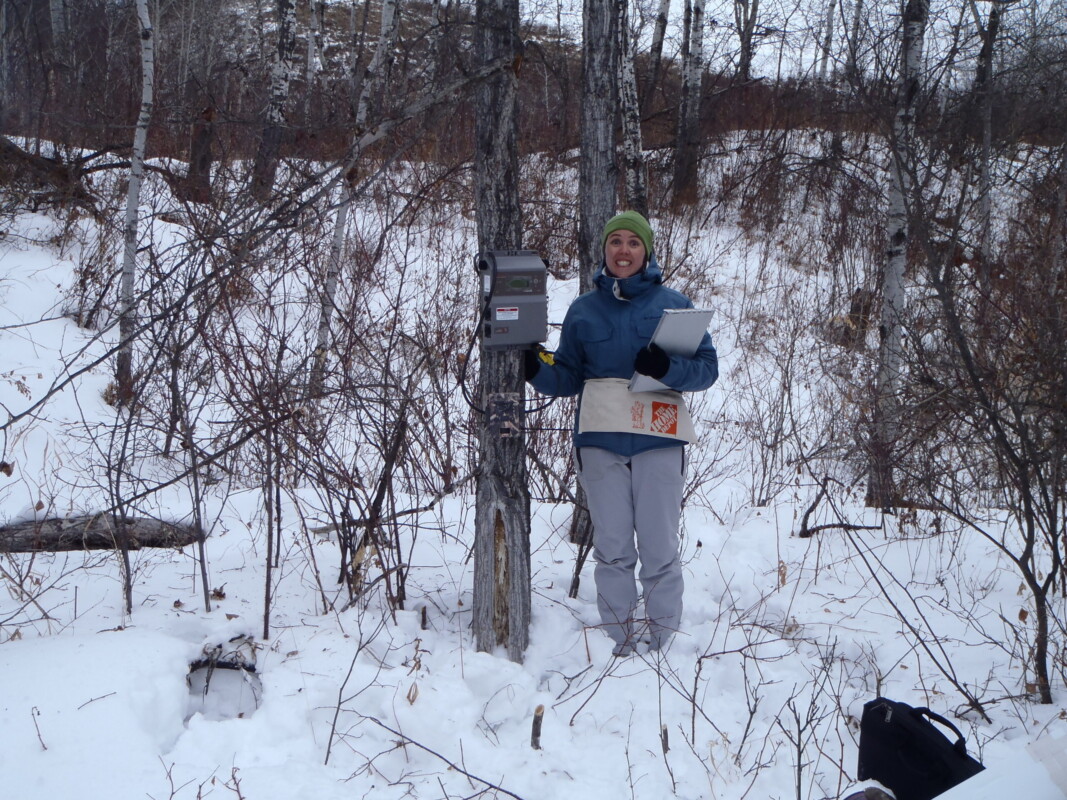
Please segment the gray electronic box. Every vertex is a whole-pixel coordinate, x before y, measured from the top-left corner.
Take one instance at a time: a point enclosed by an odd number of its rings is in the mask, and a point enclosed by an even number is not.
[[[481,298],[484,310],[484,317],[481,324],[482,344],[485,349],[526,349],[537,343],[547,341],[547,264],[535,251],[521,250],[504,251],[487,251],[480,254],[477,261],[477,268],[481,281]]]

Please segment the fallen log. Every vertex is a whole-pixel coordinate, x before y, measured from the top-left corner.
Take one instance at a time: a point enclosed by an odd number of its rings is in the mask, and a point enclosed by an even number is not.
[[[34,552],[50,552],[117,549],[119,545],[119,535],[112,517],[106,514],[99,515],[26,521],[0,527],[0,553]],[[202,539],[200,531],[194,526],[148,518],[129,518],[125,524],[128,548],[134,550],[147,547],[179,549]]]
[[[85,166],[79,162],[67,163],[24,150],[6,136],[0,136],[0,184],[6,185],[27,182],[33,185],[52,187],[56,201],[66,200],[71,201],[95,213],[96,209],[96,199],[84,184]]]

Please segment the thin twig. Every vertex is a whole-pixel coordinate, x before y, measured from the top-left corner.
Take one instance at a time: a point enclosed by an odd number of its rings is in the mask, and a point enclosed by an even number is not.
[[[402,744],[411,744],[437,758],[457,772],[467,777],[483,784],[488,788],[518,800],[525,800],[521,797],[494,783],[468,771],[439,753],[392,728],[374,717],[360,714],[361,718],[372,722],[400,739]]]

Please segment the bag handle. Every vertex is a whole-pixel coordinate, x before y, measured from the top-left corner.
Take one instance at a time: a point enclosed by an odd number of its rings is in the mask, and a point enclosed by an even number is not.
[[[953,746],[961,755],[966,755],[966,743],[965,738],[958,728],[949,720],[925,707],[917,707],[912,709],[913,713],[918,716],[925,716],[931,720],[942,724],[956,734],[957,740]]]

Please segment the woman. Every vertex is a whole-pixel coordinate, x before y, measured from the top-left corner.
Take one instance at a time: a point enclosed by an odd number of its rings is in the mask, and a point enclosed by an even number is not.
[[[707,332],[692,358],[672,356],[649,342],[664,310],[694,307],[685,295],[664,286],[653,248],[653,232],[647,220],[637,212],[626,211],[609,220],[602,231],[603,261],[594,278],[594,289],[575,300],[565,316],[558,349],[550,359],[528,350],[525,361],[526,379],[541,393],[556,396],[580,395],[574,438],[578,475],[587,497],[592,522],[597,602],[603,627],[615,643],[614,656],[629,656],[643,631],[635,629],[638,596],[634,573],[638,559],[651,650],[661,650],[678,628],[682,610],[683,581],[679,556],[679,524],[686,467],[684,444],[696,438],[679,392],[706,390],[718,377],[717,353]],[[636,372],[657,379],[671,391],[629,392],[629,379]]]

